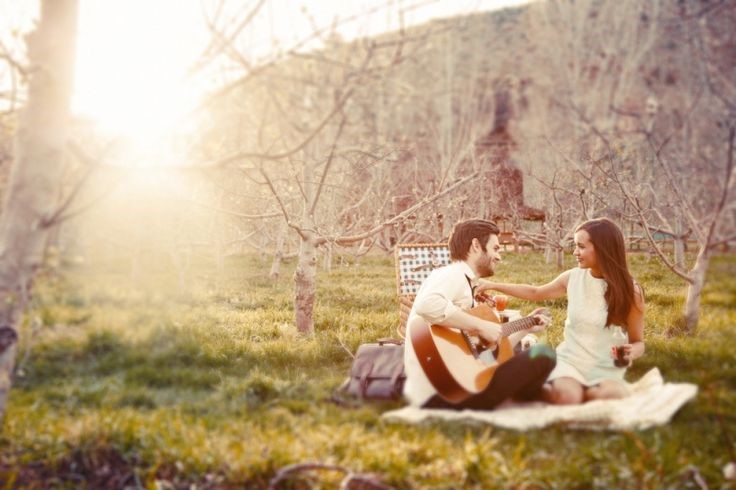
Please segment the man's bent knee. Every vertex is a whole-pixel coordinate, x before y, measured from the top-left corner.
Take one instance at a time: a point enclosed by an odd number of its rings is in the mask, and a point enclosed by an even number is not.
[[[556,366],[556,351],[545,344],[536,344],[529,349],[529,359],[541,367],[549,373]]]
[[[545,358],[552,361],[556,362],[556,351],[549,346],[545,344],[536,344],[529,349],[529,357],[532,359],[541,358]]]

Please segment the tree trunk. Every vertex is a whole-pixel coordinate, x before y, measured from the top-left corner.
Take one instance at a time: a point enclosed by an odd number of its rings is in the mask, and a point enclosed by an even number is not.
[[[222,283],[223,279],[225,276],[225,258],[227,250],[226,238],[222,231],[226,229],[226,219],[223,213],[218,213],[212,223],[216,228],[211,231],[216,238],[215,251],[215,255],[217,279],[218,283]],[[218,204],[223,210],[225,207],[225,192],[220,189],[218,199]]]
[[[43,261],[44,247],[52,224],[44,221],[53,215],[63,173],[63,158],[66,142],[73,77],[77,10],[77,0],[43,0],[41,7],[41,18],[37,28],[27,39],[30,66],[27,104],[23,110],[16,133],[14,163],[9,177],[7,194],[0,223],[0,325],[0,415],[4,415],[15,357],[15,344],[23,310],[27,302],[34,274]]]
[[[554,251],[551,246],[548,244],[546,244],[544,250],[545,264],[550,264],[552,261],[552,257],[554,253]]]
[[[280,276],[280,271],[283,259],[284,245],[285,238],[287,231],[285,224],[279,230],[276,242],[276,248],[269,275],[270,280],[275,283]]]
[[[332,270],[333,254],[334,250],[333,249],[333,244],[327,243],[324,247],[325,252],[324,253],[324,268],[327,274],[331,274]]]
[[[445,214],[441,212],[437,212],[435,215],[436,219],[437,229],[436,233],[437,241],[441,241],[444,237],[445,223]]]
[[[311,235],[301,238],[298,262],[294,275],[295,287],[295,315],[296,327],[300,333],[311,334],[314,328],[313,319],[313,314],[316,291],[316,267],[317,259],[316,255],[317,249],[316,245]]]
[[[556,265],[558,270],[562,270],[564,266],[564,251],[561,247],[556,250]]]
[[[268,248],[268,238],[266,234],[262,232],[261,237],[261,239],[259,247],[260,252],[259,253],[259,257],[261,262],[265,262],[267,260],[268,256],[267,250]]]
[[[550,227],[543,224],[543,230],[545,238],[545,243],[546,243],[544,252],[545,260],[545,264],[550,264],[553,258],[553,254],[556,258],[556,249],[551,244],[556,242],[557,238]]]
[[[215,249],[215,254],[216,270],[217,280],[220,281],[225,277],[225,265],[226,249],[227,249],[224,236],[220,233],[217,234]]]
[[[684,316],[686,333],[691,334],[694,332],[699,320],[699,315],[701,296],[710,260],[710,251],[703,247],[697,257],[693,268],[690,273],[694,281],[689,285],[684,309]]]
[[[178,294],[183,296],[187,294],[189,290],[190,279],[191,255],[191,249],[186,246],[187,248],[183,248],[185,246],[174,244],[175,249],[169,253],[172,263],[177,272],[178,280]]]
[[[685,269],[685,242],[683,238],[679,237],[675,237],[673,242],[674,252],[674,262],[676,266],[680,269]]]
[[[478,179],[478,192],[479,212],[480,216],[486,219],[490,219],[489,215],[488,206],[488,199],[486,190],[489,187],[485,181],[485,172],[481,172],[481,178]]]
[[[685,241],[682,235],[682,226],[679,219],[675,225],[675,232],[677,236],[674,237],[674,241],[673,245],[674,249],[674,262],[677,267],[683,270],[685,269]]]

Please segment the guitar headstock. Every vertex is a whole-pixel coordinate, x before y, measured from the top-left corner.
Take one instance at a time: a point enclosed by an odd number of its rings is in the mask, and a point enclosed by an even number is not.
[[[474,297],[476,304],[486,304],[492,308],[496,309],[496,303],[492,296],[489,295],[484,292],[478,292],[480,293],[475,293]]]

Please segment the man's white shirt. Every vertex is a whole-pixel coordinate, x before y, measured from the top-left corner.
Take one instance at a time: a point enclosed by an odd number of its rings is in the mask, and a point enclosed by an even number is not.
[[[404,388],[404,395],[410,405],[421,406],[437,393],[422,369],[412,345],[410,327],[418,320],[413,320],[417,316],[429,324],[441,324],[450,316],[458,310],[466,310],[473,306],[472,292],[468,279],[474,280],[476,275],[465,261],[456,261],[444,267],[434,270],[423,282],[417,294],[407,321],[407,325],[404,360],[405,364],[406,380]]]

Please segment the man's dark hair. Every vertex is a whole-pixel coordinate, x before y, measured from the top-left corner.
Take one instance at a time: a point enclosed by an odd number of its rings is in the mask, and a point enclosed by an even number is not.
[[[471,219],[456,224],[450,237],[448,242],[451,260],[455,261],[467,259],[470,247],[474,238],[478,239],[484,252],[486,252],[485,247],[490,235],[498,235],[500,231],[499,227],[491,221],[479,219]]]

